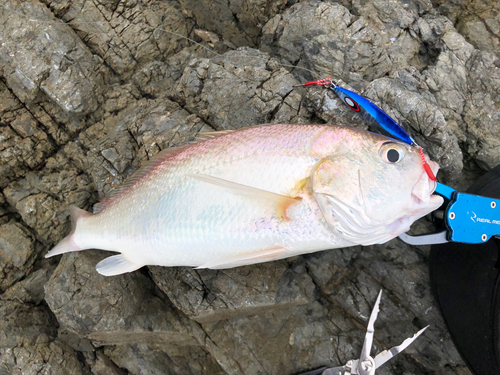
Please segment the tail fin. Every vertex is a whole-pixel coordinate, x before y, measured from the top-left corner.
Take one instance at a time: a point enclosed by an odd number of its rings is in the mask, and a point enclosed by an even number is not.
[[[74,239],[74,235],[78,221],[80,218],[92,216],[92,214],[86,211],[81,209],[74,206],[70,206],[69,210],[71,219],[71,231],[68,236],[63,239],[50,251],[44,256],[47,258],[64,253],[85,250],[77,245]]]

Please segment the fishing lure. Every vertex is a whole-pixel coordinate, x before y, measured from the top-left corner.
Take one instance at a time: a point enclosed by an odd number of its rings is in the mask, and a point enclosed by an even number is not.
[[[369,123],[372,127],[377,129],[383,134],[408,144],[419,148],[424,169],[431,180],[436,181],[436,178],[426,160],[422,148],[415,141],[399,124],[380,108],[365,98],[351,91],[336,85],[331,78],[325,78],[320,80],[307,82],[300,86],[321,85],[329,89],[333,90],[346,105]]]

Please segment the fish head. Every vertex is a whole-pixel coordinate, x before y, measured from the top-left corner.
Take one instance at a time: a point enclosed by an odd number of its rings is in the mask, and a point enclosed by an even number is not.
[[[323,158],[315,167],[311,176],[313,194],[329,227],[340,236],[355,244],[367,245],[385,242],[408,230],[414,221],[440,207],[444,198],[433,194],[437,183],[430,179],[423,166],[419,148],[372,133],[364,132],[363,136],[347,140],[341,147],[337,147],[333,153]],[[428,163],[435,175],[439,168],[437,163],[430,161]]]

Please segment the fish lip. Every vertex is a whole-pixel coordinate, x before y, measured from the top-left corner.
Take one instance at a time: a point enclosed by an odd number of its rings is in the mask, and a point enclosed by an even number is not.
[[[416,181],[412,188],[411,192],[411,196],[414,202],[417,206],[422,205],[428,205],[430,202],[434,192],[437,187],[437,182],[430,179],[427,173],[424,169],[419,177]],[[434,175],[436,175],[439,170],[439,165],[433,161],[429,161],[429,165]],[[423,194],[419,194],[418,188],[422,183],[427,183],[427,190],[425,196]]]

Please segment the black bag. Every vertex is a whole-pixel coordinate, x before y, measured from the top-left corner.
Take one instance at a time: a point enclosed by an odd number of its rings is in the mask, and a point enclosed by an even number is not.
[[[474,245],[451,243],[432,246],[430,256],[430,276],[432,289],[435,297],[456,347],[463,359],[474,374],[481,375],[500,375],[500,369],[500,266],[500,239],[492,238],[486,244]],[[482,177],[467,190],[468,193],[500,199],[500,165]]]

